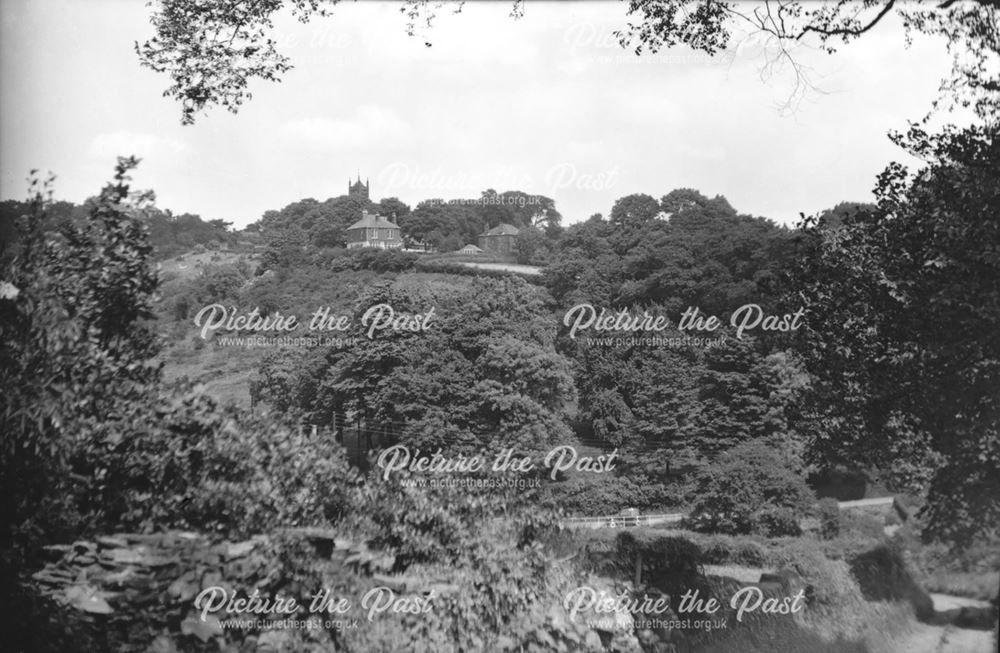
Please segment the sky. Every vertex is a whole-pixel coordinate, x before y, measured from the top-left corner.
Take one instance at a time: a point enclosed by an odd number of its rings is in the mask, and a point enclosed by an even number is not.
[[[510,18],[510,3],[466,3],[458,15],[444,8],[430,29],[409,37],[398,3],[383,2],[344,3],[304,26],[285,14],[276,22],[275,37],[295,66],[280,83],[252,82],[253,97],[236,116],[216,106],[183,127],[177,101],[161,96],[169,78],[140,66],[132,44],[152,36],[148,6],[135,0],[5,0],[0,6],[0,199],[24,199],[29,169],[56,173],[55,197],[77,202],[95,194],[111,176],[117,155],[135,154],[144,159],[133,177],[134,187],[154,190],[159,207],[245,226],[268,211],[307,197],[323,200],[346,193],[349,177],[370,179],[372,198],[398,197],[412,206],[422,199],[475,198],[485,189],[520,190],[553,198],[567,225],[610,210],[617,198],[640,191],[658,198],[676,188],[694,188],[709,196],[724,195],[738,211],[788,224],[844,201],[869,201],[876,176],[891,160],[917,164],[888,140],[887,133],[925,116],[950,65],[944,42],[921,36],[907,49],[900,23],[891,20],[831,56],[805,45],[794,51],[797,61],[810,68],[816,89],[790,110],[783,108],[793,89],[788,68],[762,77],[763,44],[742,38],[729,54],[714,59],[682,49],[640,58],[619,47],[611,34],[627,22],[624,2],[527,2],[522,19]]]

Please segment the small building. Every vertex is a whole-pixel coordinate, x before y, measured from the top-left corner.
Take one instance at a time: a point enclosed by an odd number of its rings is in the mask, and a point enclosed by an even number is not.
[[[385,217],[363,210],[361,219],[346,229],[346,240],[348,249],[368,247],[373,248],[389,249],[402,248],[403,244],[400,227]]]
[[[462,248],[457,252],[460,254],[472,254],[474,255],[483,253],[483,250],[479,247],[473,244],[469,244]]]
[[[514,254],[516,238],[520,230],[516,227],[508,223],[503,223],[479,236],[479,247],[485,252],[504,255]]]

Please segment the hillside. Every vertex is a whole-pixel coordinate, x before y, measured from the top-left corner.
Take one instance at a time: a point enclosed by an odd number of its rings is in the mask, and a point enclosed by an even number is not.
[[[417,292],[444,293],[467,288],[471,276],[441,272],[380,272],[369,270],[332,271],[309,268],[283,273],[268,272],[258,276],[253,275],[260,262],[259,256],[221,252],[186,253],[163,261],[158,266],[163,283],[157,308],[157,331],[167,342],[158,359],[164,363],[164,379],[171,381],[185,377],[204,386],[206,393],[222,403],[232,403],[244,409],[251,408],[250,383],[267,354],[282,349],[281,345],[263,346],[224,344],[217,338],[203,339],[193,320],[201,308],[215,302],[238,306],[244,310],[265,306],[269,311],[306,318],[313,310],[329,306],[331,313],[351,312],[365,291],[375,286],[386,286],[393,292],[408,294]],[[308,330],[303,325],[287,335],[305,335]],[[188,310],[178,313],[178,302],[187,304]],[[225,279],[229,283],[213,283],[213,279]]]

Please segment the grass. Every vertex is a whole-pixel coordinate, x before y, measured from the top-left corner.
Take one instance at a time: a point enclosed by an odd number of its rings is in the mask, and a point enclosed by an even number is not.
[[[222,403],[233,403],[244,408],[250,408],[249,384],[270,348],[219,347],[212,338],[202,341],[193,320],[194,307],[190,319],[177,321],[170,313],[174,298],[185,293],[191,282],[202,273],[203,266],[233,263],[242,255],[211,252],[189,254],[162,262],[161,272],[167,279],[162,290],[166,298],[158,307],[157,329],[166,340],[166,346],[158,359],[164,363],[164,378],[169,381],[185,377],[205,385],[206,393]],[[320,307],[329,306],[332,314],[347,314],[353,309],[358,297],[375,283],[390,282],[395,290],[403,294],[419,296],[425,291],[433,298],[464,290],[473,280],[469,277],[436,272],[378,273],[369,270],[317,273],[311,270],[302,274],[294,273],[281,280],[271,276],[253,278],[253,284],[270,291],[279,300],[279,309],[284,315],[295,314],[307,325],[309,316]],[[282,335],[310,335],[307,326],[303,325],[294,332]],[[238,305],[238,309],[250,311],[251,306]]]
[[[200,275],[205,266],[235,265],[241,258],[245,258],[253,270],[257,265],[260,259],[256,255],[238,252],[208,250],[201,253],[193,253],[189,252],[179,256],[166,259],[157,263],[157,267],[164,281],[182,281],[192,279]]]
[[[988,601],[996,600],[1000,587],[1000,538],[996,535],[980,539],[961,549],[941,542],[923,542],[920,537],[920,521],[912,518],[894,535],[893,540],[908,553],[916,572],[917,578],[928,591],[932,592]]]
[[[924,586],[929,592],[946,594],[968,598],[990,601],[997,597],[1000,586],[1000,571],[987,572],[936,571],[923,579]]]
[[[772,573],[776,570],[765,567],[750,567],[739,565],[727,564],[729,565],[703,565],[704,573],[708,576],[712,576],[730,578],[742,583],[750,584],[758,582],[762,573]]]

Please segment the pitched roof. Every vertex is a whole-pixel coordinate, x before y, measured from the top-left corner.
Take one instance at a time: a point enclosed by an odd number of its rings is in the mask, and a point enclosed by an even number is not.
[[[460,249],[459,252],[472,253],[480,253],[484,251],[477,246],[473,244],[469,244]]]
[[[516,227],[508,223],[502,223],[483,234],[484,236],[507,235],[517,235],[520,230]]]
[[[349,230],[360,228],[394,228],[399,229],[399,226],[389,221],[384,217],[376,214],[372,214],[364,212],[361,219],[347,228]]]

